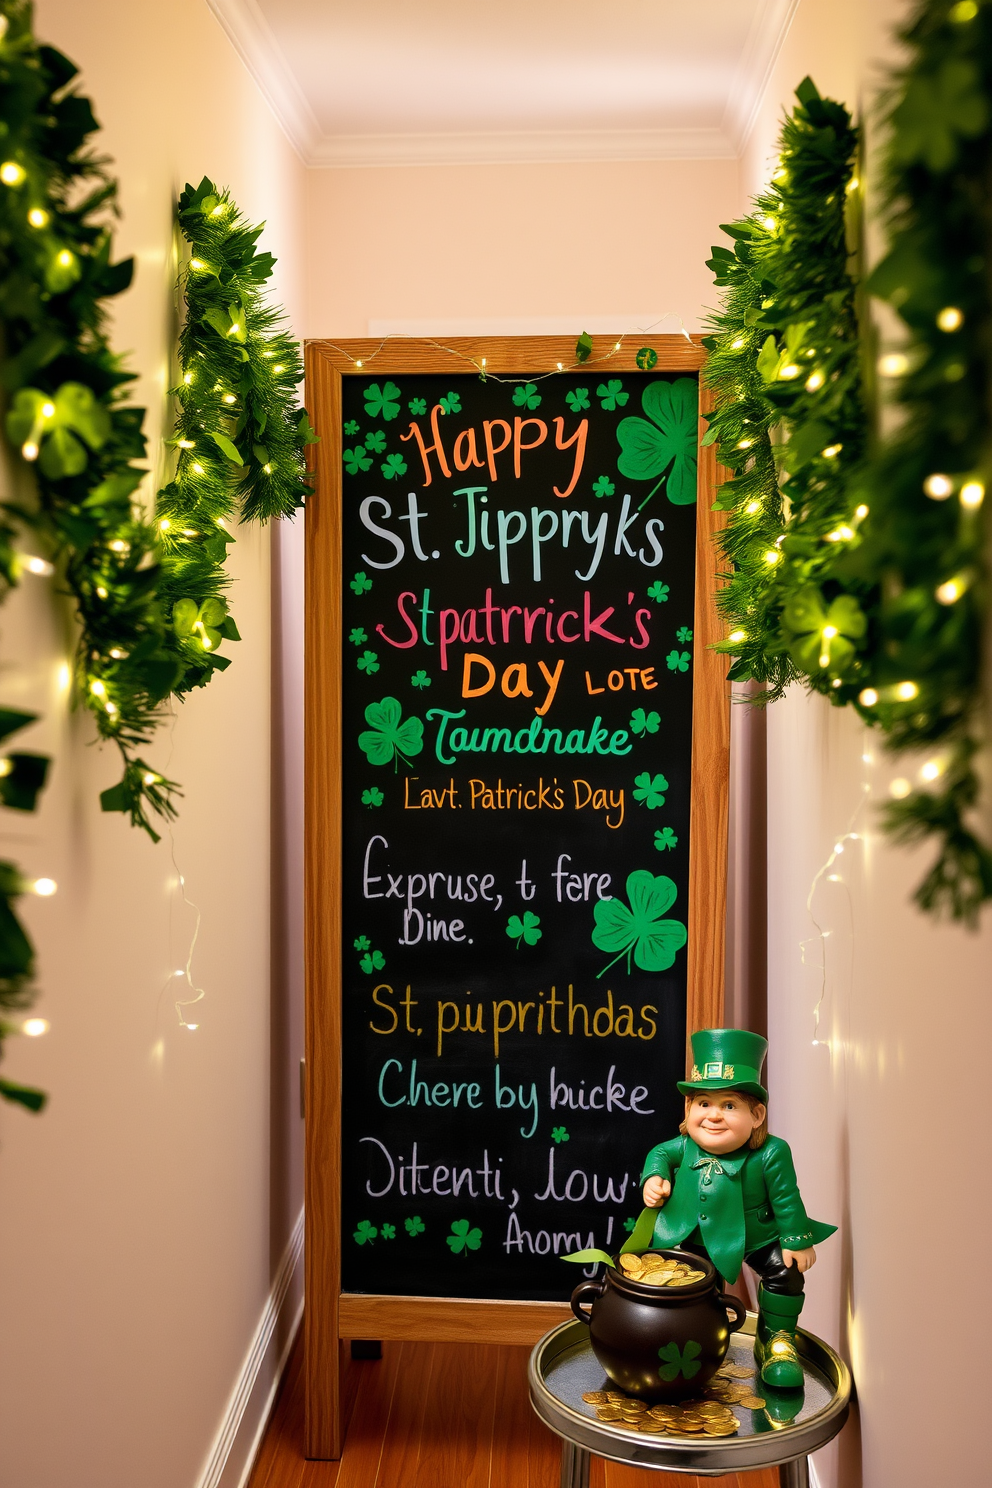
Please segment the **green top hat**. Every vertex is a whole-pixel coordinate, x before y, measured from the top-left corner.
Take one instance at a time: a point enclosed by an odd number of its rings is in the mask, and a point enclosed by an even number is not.
[[[767,1040],[753,1032],[737,1029],[709,1029],[696,1032],[691,1037],[694,1064],[689,1079],[678,1083],[679,1092],[689,1096],[702,1091],[717,1090],[738,1090],[755,1096],[767,1103],[767,1092],[760,1082],[761,1069],[767,1050]]]

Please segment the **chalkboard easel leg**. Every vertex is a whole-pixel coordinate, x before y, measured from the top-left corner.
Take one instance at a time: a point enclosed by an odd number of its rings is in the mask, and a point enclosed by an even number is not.
[[[590,1464],[590,1453],[573,1442],[563,1440],[561,1466],[560,1488],[589,1488]]]
[[[807,1455],[795,1460],[781,1465],[779,1471],[781,1488],[810,1488],[809,1461]]]

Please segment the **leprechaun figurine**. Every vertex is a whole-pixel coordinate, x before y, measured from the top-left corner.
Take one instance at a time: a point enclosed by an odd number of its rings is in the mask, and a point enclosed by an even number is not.
[[[651,1243],[657,1248],[677,1246],[707,1254],[727,1282],[737,1281],[744,1259],[760,1278],[755,1354],[764,1385],[788,1389],[804,1384],[796,1346],[796,1324],[803,1305],[804,1274],[815,1262],[814,1242],[825,1240],[837,1227],[809,1219],[800,1196],[790,1148],[785,1141],[767,1133],[767,1091],[759,1081],[768,1043],[762,1036],[738,1029],[709,1029],[692,1034],[693,1067],[690,1079],[677,1085],[687,1102],[680,1136],[653,1148],[645,1161],[642,1177],[644,1204],[658,1211]]]

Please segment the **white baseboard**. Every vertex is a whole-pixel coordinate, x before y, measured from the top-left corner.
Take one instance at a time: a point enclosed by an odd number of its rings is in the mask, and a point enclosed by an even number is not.
[[[304,1215],[301,1209],[285,1250],[267,1300],[204,1467],[195,1488],[242,1488],[247,1483],[303,1311],[303,1268],[300,1262],[303,1250]]]

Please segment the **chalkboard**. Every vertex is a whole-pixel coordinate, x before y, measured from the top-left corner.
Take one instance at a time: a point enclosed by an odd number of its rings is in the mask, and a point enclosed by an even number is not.
[[[308,598],[310,629],[323,628],[323,702],[309,723],[334,735],[334,804],[308,790],[312,833],[340,856],[309,896],[336,943],[309,995],[311,1019],[333,1001],[340,1052],[332,1161],[340,1167],[335,1224],[341,1293],[352,1296],[562,1303],[582,1275],[560,1257],[580,1248],[618,1249],[641,1206],[637,1181],[643,1154],[681,1119],[675,1083],[685,1072],[692,862],[697,863],[693,736],[701,642],[697,588],[698,349],[685,345],[644,371],[614,352],[547,376],[531,343],[501,346],[458,356],[424,345],[419,363],[361,343],[321,349],[340,371],[316,423],[322,438],[317,468],[335,463],[334,569]]]

